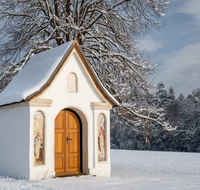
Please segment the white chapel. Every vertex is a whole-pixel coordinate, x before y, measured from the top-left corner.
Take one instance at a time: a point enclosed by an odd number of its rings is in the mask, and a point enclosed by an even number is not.
[[[110,154],[110,111],[112,107],[118,105],[117,101],[104,87],[93,70],[76,40],[38,54],[31,57],[31,58],[23,68],[0,94],[0,150],[1,154],[0,169],[0,175],[5,175],[13,177],[21,177],[25,176],[30,180],[41,179],[47,177],[89,174],[91,175],[109,177],[111,173]]]

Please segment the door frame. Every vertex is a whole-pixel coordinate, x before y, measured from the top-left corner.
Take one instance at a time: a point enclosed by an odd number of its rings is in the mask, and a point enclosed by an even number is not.
[[[82,136],[82,122],[80,116],[73,110],[68,108],[64,108],[66,109],[62,109],[61,111],[60,110],[56,117],[54,121],[54,140],[55,138],[55,121],[57,117],[60,112],[65,110],[69,111],[76,115],[77,119],[78,118],[80,125],[80,165],[81,173],[79,174],[83,173],[83,151],[82,153],[83,149]],[[73,174],[76,175],[76,173],[70,173],[61,175],[63,174],[60,174],[56,175],[56,174],[55,172],[55,176],[64,176],[62,175],[66,176],[70,175],[68,176],[73,176]],[[54,148],[54,168],[55,166],[55,146]]]

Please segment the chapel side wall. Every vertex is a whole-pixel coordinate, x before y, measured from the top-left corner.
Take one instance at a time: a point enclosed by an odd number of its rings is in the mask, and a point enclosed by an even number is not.
[[[0,110],[0,132],[1,136],[0,141],[0,156],[1,154],[0,161],[0,175],[5,176],[5,175],[13,177],[21,177],[25,176],[29,179],[29,127],[30,119],[29,121],[30,114],[30,110],[28,106],[24,107],[22,107],[10,109],[3,110],[3,106]]]

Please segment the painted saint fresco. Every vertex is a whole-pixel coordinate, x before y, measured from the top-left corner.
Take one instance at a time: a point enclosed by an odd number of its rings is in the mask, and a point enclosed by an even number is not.
[[[44,117],[42,112],[38,111],[35,113],[34,120],[34,165],[40,165],[44,164],[44,147]]]
[[[76,75],[73,73],[69,73],[68,78],[68,92],[77,92],[77,82]]]
[[[98,125],[98,132],[97,130],[98,138],[98,161],[105,161],[106,159],[106,142],[105,138],[106,140],[105,136],[106,126],[105,122],[106,124],[105,116],[102,114],[100,114],[98,118],[97,127]]]

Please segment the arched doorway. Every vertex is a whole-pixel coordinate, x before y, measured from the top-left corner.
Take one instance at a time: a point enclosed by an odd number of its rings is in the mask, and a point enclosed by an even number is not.
[[[77,114],[71,110],[62,110],[57,116],[55,120],[55,168],[56,176],[62,175],[73,174],[77,174],[82,172],[81,169],[81,122]]]

